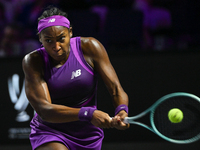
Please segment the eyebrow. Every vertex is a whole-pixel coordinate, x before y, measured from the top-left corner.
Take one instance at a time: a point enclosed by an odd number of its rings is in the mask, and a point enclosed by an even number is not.
[[[43,37],[45,38],[54,38],[51,36],[46,35],[46,36]],[[62,36],[66,33],[62,33],[55,38],[57,38]]]

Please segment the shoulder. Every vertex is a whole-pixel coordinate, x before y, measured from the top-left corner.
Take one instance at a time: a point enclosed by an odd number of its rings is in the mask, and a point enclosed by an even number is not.
[[[81,45],[82,47],[91,48],[89,49],[94,48],[98,48],[101,44],[98,40],[92,37],[82,37],[80,38],[81,40]]]
[[[23,60],[23,64],[27,65],[25,64],[31,64],[35,62],[40,61],[42,58],[38,52],[37,51],[37,50],[34,51],[29,53],[24,56]]]
[[[92,37],[81,37],[81,47],[84,54],[92,56],[95,56],[105,52],[105,49],[103,45],[96,39]]]
[[[107,52],[102,44],[96,39],[94,38],[90,37],[88,38],[81,38],[81,46],[84,56],[86,60],[93,68],[99,72],[102,72],[102,68],[105,68],[106,66],[110,66],[110,62],[109,57],[107,53]]]
[[[38,70],[42,71],[43,61],[41,56],[38,52],[37,50],[34,51],[29,53],[24,56],[22,63],[23,68],[24,72],[31,71],[31,72],[34,71],[40,71]]]

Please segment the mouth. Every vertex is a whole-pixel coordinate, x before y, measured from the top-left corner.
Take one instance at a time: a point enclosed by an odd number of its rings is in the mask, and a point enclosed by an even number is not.
[[[60,49],[59,50],[55,50],[53,51],[57,53],[62,50]]]
[[[60,58],[63,54],[63,53],[62,49],[58,49],[60,50],[54,50],[54,53],[53,54],[55,58],[59,57]]]
[[[62,49],[58,49],[60,50],[54,50],[54,55],[58,56],[62,55]]]

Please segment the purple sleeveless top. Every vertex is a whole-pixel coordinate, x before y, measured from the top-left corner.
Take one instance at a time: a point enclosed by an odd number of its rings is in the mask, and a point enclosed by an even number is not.
[[[52,66],[49,60],[49,57],[47,53],[44,48],[39,49],[38,51],[44,58],[45,68],[45,79],[47,83],[50,93],[52,101],[52,103],[56,104],[60,104],[73,107],[90,106],[96,106],[96,101],[97,79],[97,74],[94,74],[94,72],[92,68],[88,65],[83,56],[81,48],[80,39],[80,38],[76,37],[78,38],[72,38],[70,42],[70,53],[68,59],[65,63],[64,65],[59,68],[56,68]]]
[[[49,89],[50,94],[52,103],[57,104],[66,105],[64,106],[74,107],[78,108],[83,106],[92,107],[96,107],[97,79],[97,75],[94,71],[87,63],[84,58],[81,47],[81,42],[80,37],[70,38],[70,53],[68,59],[65,64],[58,68],[53,67],[49,59],[49,56],[44,48],[41,48],[37,50],[39,54],[43,57],[44,63],[44,77]],[[94,126],[89,122],[82,121],[78,121],[66,123],[49,123],[44,121],[36,114],[32,120],[30,124],[32,130],[30,135],[30,139],[33,149],[34,149],[43,144],[48,142],[55,141],[61,142],[67,146],[71,150],[100,150],[102,142],[104,135],[103,130]]]

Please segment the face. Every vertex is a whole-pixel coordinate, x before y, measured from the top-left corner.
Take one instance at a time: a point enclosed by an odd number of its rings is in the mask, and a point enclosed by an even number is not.
[[[59,62],[60,61],[66,60],[68,56],[70,49],[70,39],[72,36],[72,30],[71,28],[69,29],[65,27],[61,26],[52,26],[45,29],[41,32],[39,36],[40,40],[40,41],[43,45],[47,52],[54,60]]]

